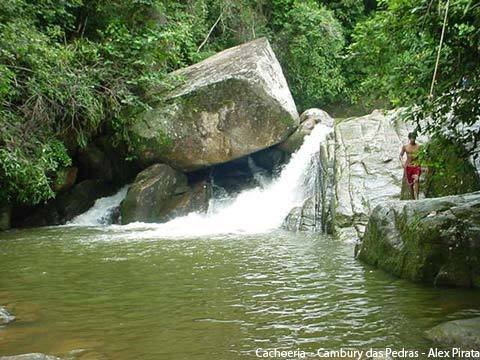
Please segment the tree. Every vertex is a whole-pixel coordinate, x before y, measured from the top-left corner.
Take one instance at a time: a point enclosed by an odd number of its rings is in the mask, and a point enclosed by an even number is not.
[[[291,9],[286,16],[286,22],[283,28],[275,38],[274,43],[294,97],[300,109],[317,106],[321,106],[334,99],[344,88],[344,80],[339,62],[344,43],[344,39],[341,26],[331,11],[313,1],[295,1]]]

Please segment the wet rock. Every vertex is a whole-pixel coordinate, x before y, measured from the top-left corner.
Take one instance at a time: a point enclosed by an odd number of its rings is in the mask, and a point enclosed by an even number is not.
[[[15,355],[7,356],[0,356],[0,360],[61,360],[61,359],[55,356],[38,353],[30,353],[28,354]]]
[[[298,114],[281,68],[266,38],[262,38],[221,52],[199,63],[172,73],[169,78],[174,82],[174,89],[166,91],[164,95],[164,102],[156,108],[141,115],[131,129],[134,151],[143,164],[147,166],[154,163],[161,162],[183,171],[191,171],[232,160],[282,142],[298,125]]]
[[[289,153],[292,153],[299,149],[303,143],[304,137],[310,134],[316,124],[321,123],[330,127],[332,127],[334,122],[332,117],[324,111],[316,108],[305,110],[300,117],[300,125],[295,132],[288,137],[285,141],[278,145],[280,149],[281,149]]]
[[[10,228],[11,224],[11,209],[10,205],[4,204],[5,205],[0,204],[0,231],[7,230]]]
[[[54,181],[53,180],[52,189],[57,193],[66,191],[72,188],[75,183],[77,178],[78,168],[76,167],[67,167],[57,171]]]
[[[335,146],[333,134],[329,134],[325,141],[320,144],[319,151],[313,159],[311,166],[315,169],[314,174],[314,178],[309,180],[314,182],[316,191],[312,195],[305,200],[301,207],[297,207],[291,210],[284,221],[283,226],[286,229],[292,231],[321,231],[327,233],[332,233],[333,229],[334,191],[334,185],[333,181],[334,175],[334,162]]]
[[[15,320],[15,316],[12,315],[5,307],[1,306],[0,307],[0,325],[4,325],[14,321]]]
[[[315,195],[306,199],[302,207],[296,207],[292,209],[287,217],[284,222],[283,226],[286,230],[293,231],[316,231],[318,226],[319,226],[320,220],[317,215],[316,202]]]
[[[480,287],[480,192],[468,194],[412,201],[391,201],[377,206],[371,214],[362,242],[359,246],[357,255],[359,259],[393,274],[417,282],[421,282],[441,286]]]
[[[177,216],[185,215],[190,212],[195,211],[204,212],[208,206],[208,188],[205,183],[196,184],[192,187],[188,186],[186,175],[164,164],[155,164],[146,169],[138,174],[133,184],[129,189],[126,197],[120,206],[122,224],[138,221],[147,222],[163,222]]]
[[[480,349],[480,317],[476,317],[474,318],[450,321],[440,324],[431,329],[426,332],[426,337],[432,341],[440,345],[447,345],[455,347],[460,347],[464,350],[475,349]]]

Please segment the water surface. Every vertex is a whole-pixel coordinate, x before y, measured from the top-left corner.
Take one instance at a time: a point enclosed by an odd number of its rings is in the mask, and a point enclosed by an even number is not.
[[[172,239],[150,238],[137,229],[121,227],[90,228],[74,227],[53,227],[0,233],[0,304],[5,305],[17,315],[18,321],[0,329],[0,355],[41,352],[64,356],[74,354],[80,359],[255,359],[255,348],[281,348],[315,351],[319,348],[377,348],[390,347],[424,348],[432,345],[422,336],[425,330],[447,319],[454,319],[480,314],[479,292],[456,289],[435,289],[411,284],[359,263],[353,257],[353,246],[323,235],[299,234],[277,231],[259,235],[222,235],[217,237]]]

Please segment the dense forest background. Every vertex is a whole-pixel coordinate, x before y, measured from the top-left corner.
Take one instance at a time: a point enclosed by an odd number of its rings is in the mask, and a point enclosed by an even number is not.
[[[480,2],[471,0],[337,0],[182,0],[3,0],[0,13],[0,203],[36,204],[54,196],[51,184],[57,170],[71,164],[75,149],[87,145],[99,132],[109,132],[115,141],[128,143],[128,127],[137,114],[160,100],[157,89],[168,85],[164,78],[168,72],[197,62],[221,50],[264,36],[269,39],[282,65],[299,111],[312,107],[331,108],[380,102],[386,106],[411,106],[409,116],[414,120],[429,118],[421,130],[433,132],[447,128],[459,142],[476,144],[480,132],[473,127],[479,116]],[[433,94],[431,85],[444,20],[446,30]]]

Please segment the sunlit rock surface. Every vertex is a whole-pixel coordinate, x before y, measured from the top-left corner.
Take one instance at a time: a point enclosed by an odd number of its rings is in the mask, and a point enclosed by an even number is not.
[[[377,205],[389,200],[400,198],[402,182],[404,171],[401,163],[398,158],[401,147],[407,140],[408,132],[413,129],[399,118],[399,110],[385,113],[377,110],[370,114],[362,117],[346,119],[335,126],[335,167],[334,171],[335,195],[334,228],[342,233],[341,228],[354,226],[358,236],[362,235],[371,212]]]

